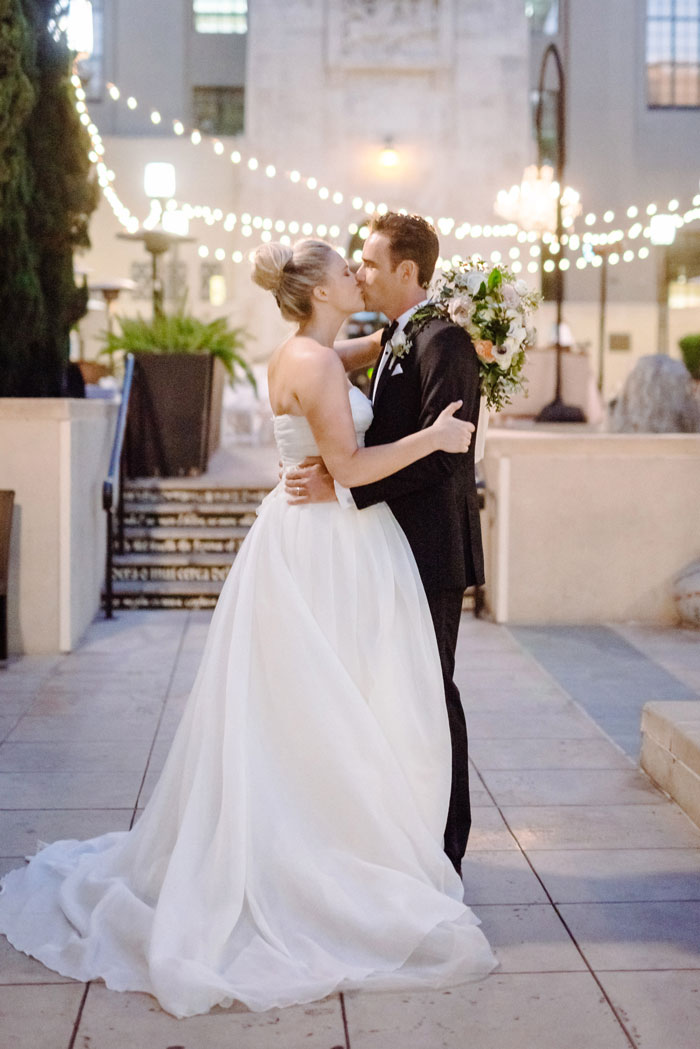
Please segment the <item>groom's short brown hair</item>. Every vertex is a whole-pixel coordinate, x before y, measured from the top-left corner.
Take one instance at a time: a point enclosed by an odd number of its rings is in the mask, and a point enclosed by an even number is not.
[[[418,268],[418,283],[423,287],[427,287],[432,277],[439,254],[439,242],[434,227],[420,216],[413,214],[402,214],[390,211],[380,215],[375,215],[370,222],[369,232],[381,234],[388,239],[391,259],[394,270],[404,260],[414,261]]]

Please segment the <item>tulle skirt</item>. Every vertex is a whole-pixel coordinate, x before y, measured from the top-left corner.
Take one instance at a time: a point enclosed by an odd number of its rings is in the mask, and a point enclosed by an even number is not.
[[[155,792],[134,829],[82,841],[58,841],[42,849],[26,867],[7,874],[0,900],[0,929],[14,945],[60,973],[82,981],[102,978],[110,989],[150,992],[174,1016],[189,1016],[238,1000],[256,1011],[320,999],[333,991],[351,988],[403,989],[444,987],[484,976],[496,962],[472,912],[462,903],[463,885],[441,849],[450,789],[451,752],[438,655],[426,600],[406,538],[385,504],[359,512],[331,504],[290,506],[279,487],[266,499],[226,581],[213,618],[196,680]]]

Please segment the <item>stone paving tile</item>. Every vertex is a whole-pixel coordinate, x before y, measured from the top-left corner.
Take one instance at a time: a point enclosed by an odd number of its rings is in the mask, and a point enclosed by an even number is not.
[[[159,716],[164,703],[164,690],[132,689],[126,687],[120,692],[103,693],[86,689],[79,685],[70,692],[59,692],[43,693],[34,702],[27,714],[34,717],[88,716],[92,718],[103,716],[107,722],[110,718],[138,718],[146,716]]]
[[[566,805],[641,805],[658,804],[662,797],[659,791],[644,774],[631,768],[626,770],[584,770],[580,769],[501,771],[485,770],[483,774],[484,782],[498,805],[507,806]]]
[[[0,694],[0,709],[5,717],[13,717],[18,718],[28,712],[35,701],[35,694]]]
[[[140,740],[153,740],[158,722],[158,716],[155,712],[139,716],[108,718],[104,714],[82,715],[26,715],[19,720],[14,720],[13,727],[6,738],[13,742],[35,742],[56,740],[85,742],[89,741]]]
[[[517,850],[518,847],[503,818],[496,807],[480,807],[473,810],[472,817],[472,824],[467,851],[490,851]]]
[[[542,849],[553,850],[561,849],[642,848],[686,848],[700,847],[700,832],[676,806],[668,802],[657,805],[641,805],[505,807],[503,815],[521,847],[526,851]]]
[[[583,973],[494,974],[484,981],[443,992],[429,992],[406,995],[352,993],[345,996],[351,1049],[629,1049],[629,1041],[592,975]]]
[[[11,870],[18,868],[23,865],[25,861],[24,857],[20,856],[11,857],[0,857],[0,878],[2,877]]]
[[[150,750],[150,740],[131,740],[118,741],[78,742],[70,740],[46,742],[6,742],[0,745],[0,772],[143,772]]]
[[[238,1004],[227,1010],[216,1008],[206,1015],[177,1020],[160,1009],[155,999],[145,994],[110,992],[99,982],[90,986],[77,1034],[76,1047],[88,1049],[188,1049],[291,1049],[342,1049],[346,1046],[340,1001],[337,996],[308,1005],[253,1014]]]
[[[555,903],[568,902],[622,902],[664,900],[700,900],[700,849],[612,849],[603,850],[587,850],[584,857],[580,851],[533,851],[527,855],[531,863]]]
[[[700,902],[692,901],[638,902],[581,904],[561,904],[559,910],[593,970],[700,969]]]
[[[700,974],[696,971],[644,972],[600,972],[598,978],[627,1027],[638,1049],[697,1049],[700,1026]]]
[[[83,809],[98,807],[102,809],[118,808],[128,808],[135,805],[143,774],[139,771],[124,772],[0,772],[0,796],[4,810],[31,809]]]
[[[4,936],[0,936],[0,985],[53,984],[57,983],[74,984],[74,981],[47,968],[40,962],[13,948]],[[0,1018],[2,1015],[2,1000],[4,993],[4,986],[0,991]],[[2,1026],[0,1022],[0,1036],[2,1033]]]
[[[601,732],[595,722],[571,705],[565,709],[548,712],[546,718],[533,713],[510,710],[506,718],[501,711],[470,711],[468,727],[470,739],[524,739],[529,738],[546,739],[565,739],[600,738]]]
[[[112,656],[115,652],[124,653],[133,653],[139,651],[152,652],[160,648],[177,649],[193,613],[175,614],[168,610],[151,610],[146,613],[137,611],[121,610],[111,621],[100,616],[94,620],[80,645],[78,652],[85,654],[101,652]]]
[[[17,725],[22,715],[17,713],[10,715],[6,715],[0,714],[0,742],[9,737]]]
[[[585,971],[586,965],[565,927],[554,909],[548,904],[476,905],[472,908],[482,923],[482,928],[500,963],[499,972],[552,972]]]
[[[461,698],[469,722],[473,712],[494,712],[523,715],[527,715],[535,720],[557,711],[576,710],[569,697],[561,690],[554,688],[543,688],[515,689],[511,687],[500,689],[482,685],[481,678],[474,678],[465,683],[465,679],[456,673],[455,677],[460,690]]]
[[[35,853],[40,842],[50,843],[56,840],[71,839],[85,840],[108,832],[128,829],[132,818],[132,809],[71,809],[65,810],[51,809],[47,810],[0,810],[0,854],[7,856],[27,856]]]
[[[634,767],[630,757],[602,735],[594,739],[564,739],[560,740],[542,739],[470,739],[470,754],[480,770],[485,770],[568,769],[627,769]]]
[[[546,894],[523,854],[519,850],[505,851],[472,850],[471,844],[462,863],[462,874],[465,891],[465,902],[470,906],[481,904],[517,904],[548,903]]]
[[[0,1026],[3,1049],[67,1049],[72,1037],[74,1025],[84,991],[84,985],[75,983],[65,984],[28,985],[3,987],[0,996]]]

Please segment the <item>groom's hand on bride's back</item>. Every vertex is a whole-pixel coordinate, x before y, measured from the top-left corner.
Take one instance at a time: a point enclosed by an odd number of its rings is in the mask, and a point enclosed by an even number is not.
[[[290,503],[295,504],[336,501],[336,494],[333,479],[322,462],[315,460],[304,460],[301,464],[288,470],[284,478],[286,494]]]

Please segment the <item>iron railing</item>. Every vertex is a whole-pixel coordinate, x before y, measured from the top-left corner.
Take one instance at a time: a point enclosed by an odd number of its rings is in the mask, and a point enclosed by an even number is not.
[[[124,515],[123,492],[124,469],[123,464],[123,448],[128,410],[134,371],[135,359],[133,354],[127,353],[125,360],[125,368],[121,399],[107,477],[103,483],[102,505],[106,513],[106,552],[104,606],[106,618],[113,618],[113,588],[114,512],[116,503],[118,547],[121,554],[124,550]]]

